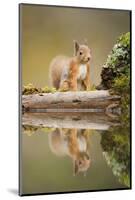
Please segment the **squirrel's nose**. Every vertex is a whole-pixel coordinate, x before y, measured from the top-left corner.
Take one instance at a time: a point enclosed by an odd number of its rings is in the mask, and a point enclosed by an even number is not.
[[[90,58],[90,57],[88,57],[87,59],[89,62]]]

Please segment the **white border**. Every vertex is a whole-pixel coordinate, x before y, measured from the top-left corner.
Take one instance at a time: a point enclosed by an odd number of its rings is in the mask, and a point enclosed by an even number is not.
[[[128,9],[133,9],[133,28],[132,32],[133,40],[132,44],[133,50],[133,55],[135,55],[135,24],[134,26],[135,18],[135,6],[134,1],[128,0],[101,0],[103,1],[95,0],[55,0],[33,0],[26,1],[12,0],[2,0],[0,6],[0,59],[0,91],[1,95],[0,100],[0,120],[1,124],[0,131],[1,138],[0,139],[0,199],[4,200],[5,199],[15,200],[21,198],[16,194],[18,186],[18,105],[18,41],[18,3],[34,3],[41,4],[60,5],[64,5],[86,7],[105,8]],[[51,199],[78,199],[97,199],[103,200],[108,199],[121,199],[125,200],[130,199],[134,199],[133,196],[135,192],[135,188],[134,179],[133,180],[133,189],[126,191],[120,191],[98,192],[85,193],[71,194],[51,195],[47,196],[32,196],[28,199],[40,199],[44,198]],[[133,89],[133,122],[135,122],[135,110],[134,105],[135,99],[134,90],[134,83],[132,83]],[[133,149],[132,151],[134,159],[135,156],[134,154],[135,150],[135,138],[133,132],[132,137],[133,144],[132,145]],[[133,76],[132,80],[135,80],[135,72],[134,68],[135,64],[135,59],[133,59],[132,68],[133,68],[132,72]],[[132,167],[133,171],[133,177],[135,177],[135,163],[133,158]],[[28,198],[27,196],[22,198]]]

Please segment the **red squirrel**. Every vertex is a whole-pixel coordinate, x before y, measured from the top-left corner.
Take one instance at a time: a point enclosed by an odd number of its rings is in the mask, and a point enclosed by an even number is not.
[[[50,65],[50,73],[49,71],[50,76],[51,84],[57,89],[64,91],[72,91],[85,90],[89,90],[90,88],[90,68],[91,52],[90,48],[85,44],[80,45],[77,41],[74,41],[74,55],[73,57],[59,56],[55,57],[52,61]]]
[[[89,169],[91,163],[91,159],[89,153],[89,147],[90,149],[89,142],[89,134],[88,130],[82,129],[81,130],[73,128],[74,129],[61,129],[57,128],[56,130],[50,133],[49,134],[49,145],[52,152],[58,156],[69,156],[71,159],[73,163],[73,174],[75,175],[79,173],[79,172],[83,172],[85,176],[86,171]]]

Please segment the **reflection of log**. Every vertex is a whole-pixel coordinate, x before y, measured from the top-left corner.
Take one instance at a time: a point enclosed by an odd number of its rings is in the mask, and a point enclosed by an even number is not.
[[[82,111],[89,112],[102,112],[106,111],[106,108],[111,105],[115,105],[119,104],[120,97],[115,95],[116,96],[111,96],[108,91],[104,90],[100,91],[94,91],[86,92],[88,91],[80,92],[65,92],[47,93],[39,94],[27,95],[23,95],[22,98],[22,104],[24,112],[28,111],[31,112],[62,112],[60,111],[67,112],[74,112],[72,111],[78,112]]]
[[[108,117],[107,115],[99,113],[98,114],[92,113],[24,113],[22,117],[22,124],[24,125],[28,125],[38,127],[45,127],[64,128],[69,128],[88,129],[102,130],[106,130],[111,126],[116,126],[120,124],[115,120],[115,121]]]

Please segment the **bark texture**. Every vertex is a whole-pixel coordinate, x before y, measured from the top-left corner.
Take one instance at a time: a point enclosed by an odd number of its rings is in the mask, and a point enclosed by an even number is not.
[[[99,91],[88,91],[78,92],[80,91],[74,92],[64,92],[46,93],[27,95],[23,95],[22,98],[22,106],[23,112],[109,112],[117,112],[120,100],[120,96],[115,95],[111,96],[107,90],[101,90]],[[108,109],[108,107],[110,108],[112,109]]]

